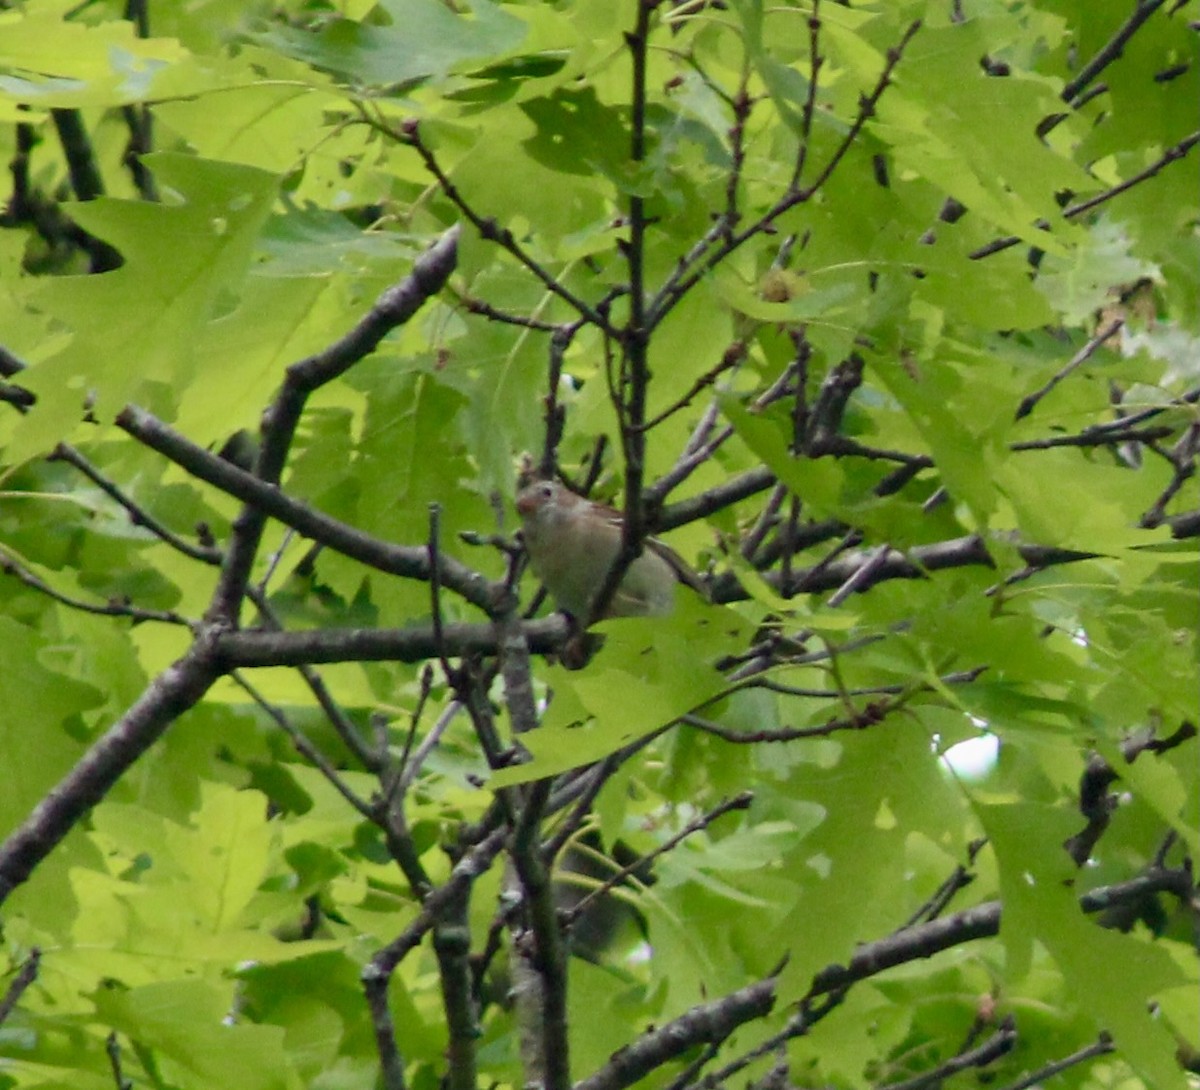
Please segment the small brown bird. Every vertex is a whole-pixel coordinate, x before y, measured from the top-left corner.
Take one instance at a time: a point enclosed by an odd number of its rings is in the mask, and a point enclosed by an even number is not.
[[[583,622],[620,549],[624,519],[619,511],[575,494],[556,481],[540,480],[525,486],[516,497],[516,508],[522,520],[524,541],[532,569],[549,590],[559,608]],[[675,584],[682,581],[704,594],[699,579],[673,550],[653,538],[646,538],[643,551],[628,568],[604,616],[664,616],[673,610]]]

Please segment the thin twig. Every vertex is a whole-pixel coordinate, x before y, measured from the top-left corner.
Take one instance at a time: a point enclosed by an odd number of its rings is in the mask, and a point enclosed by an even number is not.
[[[229,675],[247,694],[280,728],[289,738],[298,752],[314,765],[335,790],[363,817],[374,820],[375,812],[369,803],[359,797],[349,786],[328,759],[288,718],[283,712],[264,697],[254,685],[247,680],[241,672],[234,670]]]
[[[646,502],[653,506],[660,505],[667,495],[693,472],[710,459],[717,449],[735,434],[734,428],[727,426],[712,434],[710,424],[702,430],[697,428],[681,456],[670,470],[646,489],[644,495]],[[769,387],[756,396],[751,405],[754,410],[760,410],[786,396],[795,372],[795,364],[785,368]],[[775,477],[764,467],[750,472],[757,485],[750,494],[768,487]],[[718,410],[714,404],[711,408],[714,424]],[[667,528],[661,521],[653,529]]]
[[[1021,1079],[1007,1085],[999,1090],[1027,1090],[1031,1087],[1042,1085],[1054,1076],[1079,1064],[1114,1051],[1115,1046],[1107,1033],[1101,1033],[1096,1041],[1057,1061],[1052,1061]]]
[[[562,328],[559,324],[535,318],[531,316],[504,311],[485,301],[456,290],[452,286],[450,289],[458,301],[469,313],[484,317],[491,321],[517,326],[539,332],[553,333]]]
[[[433,677],[433,666],[427,662],[422,668],[419,679],[419,687],[417,699],[410,717],[409,727],[402,750],[394,766],[394,784],[402,791],[417,773],[408,774],[408,765],[424,708],[432,689]],[[385,737],[381,739],[380,752],[382,757],[387,743]]]
[[[686,1065],[681,1073],[666,1086],[663,1090],[685,1090],[692,1085],[700,1071],[718,1055],[724,1042],[724,1040],[706,1042],[698,1055]]]
[[[1050,378],[1041,388],[1022,399],[1015,414],[1015,419],[1019,420],[1030,414],[1039,402],[1053,390],[1056,386],[1090,358],[1112,337],[1124,327],[1125,321],[1121,316],[1106,324],[1072,357],[1070,361]]]
[[[911,915],[901,929],[914,926],[939,917],[955,895],[973,881],[975,876],[970,870],[978,854],[987,843],[986,838],[976,838],[967,847],[968,863],[957,865],[954,870],[941,884],[931,897]]]
[[[1085,64],[1076,77],[1065,85],[1060,96],[1064,102],[1072,103],[1087,86],[1101,71],[1122,54],[1124,47],[1143,23],[1163,4],[1165,0],[1138,0],[1133,11],[1103,47]]]
[[[790,188],[799,190],[811,142],[812,130],[820,73],[824,60],[819,49],[821,28],[820,11],[820,0],[813,0],[812,10],[808,18],[810,70],[809,84],[801,116],[801,130],[799,146],[790,184]]]
[[[788,685],[769,678],[754,679],[750,687],[759,688],[786,695],[815,699],[843,698],[847,696],[856,696],[897,695],[912,689],[912,683],[848,688],[844,689],[808,688]],[[978,679],[989,667],[980,666],[969,670],[953,672],[939,677],[939,682],[944,685],[959,684],[968,684]],[[932,691],[932,686],[925,685],[925,691]]]
[[[1107,446],[1125,443],[1146,444],[1166,438],[1174,433],[1175,429],[1164,425],[1149,427],[1120,429],[1104,431],[1089,428],[1078,434],[1012,442],[1009,446],[1010,451],[1019,452],[1067,447],[1087,448],[1097,446]]]
[[[1063,210],[1063,217],[1068,220],[1077,218],[1156,175],[1172,162],[1182,159],[1200,142],[1200,132],[1195,132],[1184,138],[1167,150],[1151,165],[1127,179],[1091,198],[1070,206]],[[1013,235],[997,239],[971,252],[968,257],[973,260],[979,260],[1018,245],[1023,241],[1023,236]],[[1049,230],[1049,224],[1043,220],[1036,225],[1043,230]]]
[[[132,525],[144,528],[164,542],[184,555],[209,565],[219,566],[224,557],[222,550],[212,546],[196,545],[186,540],[168,528],[128,495],[74,447],[65,443],[59,443],[48,457],[48,461],[61,460],[71,465],[91,481],[126,511]]]
[[[758,1060],[781,1050],[789,1040],[806,1035],[813,1026],[839,1006],[844,998],[844,992],[823,999],[819,1006],[814,1004],[810,996],[802,1000],[796,1013],[790,1016],[781,1030],[752,1046],[703,1079],[688,1085],[683,1090],[717,1090],[728,1085],[731,1078]]]
[[[767,230],[782,216],[793,208],[812,199],[828,181],[858,139],[867,122],[874,114],[879,101],[888,86],[904,52],[920,28],[922,20],[914,20],[906,29],[897,45],[887,51],[884,67],[871,92],[861,97],[856,115],[826,162],[812,182],[802,188],[790,188],[764,213],[742,230],[733,234],[721,245],[710,252],[685,275],[675,277],[656,294],[647,313],[647,323],[650,328],[657,327],[691,289],[745,242]]]
[[[263,574],[257,582],[256,592],[264,598],[267,596],[267,588],[283,558],[284,554],[297,532],[291,527],[287,527],[278,546],[268,557]]]
[[[1200,422],[1193,422],[1188,426],[1171,451],[1163,455],[1172,467],[1172,477],[1153,504],[1141,517],[1138,524],[1144,528],[1154,528],[1163,522],[1167,505],[1195,473],[1197,449],[1200,445]],[[1148,443],[1149,449],[1159,452],[1157,444]]]
[[[547,390],[544,400],[545,435],[539,469],[540,476],[549,480],[554,474],[557,463],[557,451],[565,423],[565,411],[559,401],[565,354],[579,328],[578,324],[556,327],[551,338],[549,349],[549,365],[547,371]]]
[[[875,701],[846,718],[832,718],[819,726],[806,728],[766,728],[754,731],[741,731],[723,726],[694,713],[689,713],[679,717],[678,722],[696,728],[729,742],[739,744],[780,743],[810,738],[825,737],[846,730],[860,730],[876,725],[904,706],[918,690],[909,689],[892,700]]]
[[[750,72],[749,56],[743,53],[743,64],[737,91],[732,98],[733,123],[729,130],[730,154],[731,163],[725,186],[725,209],[719,218],[724,236],[728,240],[741,217],[738,208],[738,190],[745,159],[745,140],[746,128],[753,106],[753,101],[748,92]]]
[[[601,329],[611,329],[602,314],[566,287],[559,278],[548,271],[518,242],[511,230],[499,226],[494,219],[480,215],[452,181],[421,136],[419,123],[412,119],[398,129],[389,124],[379,115],[370,115],[360,103],[364,119],[370,125],[401,143],[414,149],[427,170],[433,175],[442,191],[476,229],[484,240],[497,243],[538,279],[548,290],[566,302],[589,323]]]
[[[689,389],[677,400],[641,425],[643,430],[649,431],[689,405],[701,392],[715,384],[716,380],[726,372],[735,368],[744,360],[746,353],[746,345],[741,341],[734,341],[724,352],[720,361],[694,381]]]
[[[123,1069],[120,1046],[117,1034],[115,1030],[106,1035],[105,1047],[114,1081],[117,1090],[132,1090],[133,1082],[123,1074]]]
[[[42,950],[35,945],[30,950],[18,973],[9,985],[0,1003],[0,1025],[7,1021],[23,994],[35,981],[39,971]]]
[[[565,845],[583,825],[591,815],[593,805],[599,793],[623,761],[620,753],[610,755],[586,770],[586,782],[570,813],[560,822],[553,834],[545,840],[541,849],[544,860],[549,862],[556,858]]]
[[[754,565],[757,552],[772,529],[778,524],[780,507],[788,494],[787,486],[777,482],[751,529],[743,536],[739,549],[744,559]]]
[[[864,561],[829,598],[826,604],[830,608],[837,608],[854,592],[871,584],[876,574],[882,570],[892,550],[889,545],[885,544],[869,551]]]
[[[745,791],[723,801],[711,810],[697,817],[676,834],[650,852],[618,870],[596,888],[591,890],[572,907],[561,914],[565,924],[570,925],[595,901],[608,893],[638,871],[652,864],[654,860],[671,851],[688,837],[707,828],[723,815],[732,811],[749,809],[754,797],[753,792]]]
[[[934,1068],[913,1078],[885,1085],[879,1090],[924,1090],[928,1087],[938,1087],[948,1077],[968,1069],[985,1067],[1009,1052],[1015,1046],[1018,1036],[1014,1019],[1009,1015],[989,1039],[976,1048],[965,1050]]]
[[[377,773],[382,766],[383,754],[374,752],[370,746],[362,737],[358,729],[334,698],[320,673],[311,664],[299,664],[296,669],[314,697],[344,745],[367,770]],[[283,632],[284,627],[268,598],[257,589],[252,588],[249,595],[259,614],[260,621],[274,631]]]
[[[126,600],[114,598],[103,605],[70,596],[55,589],[10,556],[0,546],[0,573],[12,576],[24,585],[63,605],[82,612],[100,616],[123,617],[142,622],[151,621],[194,629],[194,622],[173,611],[153,610],[135,606]]]
[[[429,531],[427,546],[430,573],[429,584],[432,624],[437,656],[444,675],[450,685],[457,689],[459,683],[457,671],[451,666],[446,650],[445,635],[441,604],[441,585],[440,522],[441,504],[435,501],[428,504]]]

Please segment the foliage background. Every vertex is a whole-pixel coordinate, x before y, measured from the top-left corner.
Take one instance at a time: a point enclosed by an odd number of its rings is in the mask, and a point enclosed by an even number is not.
[[[1195,3],[965,0],[828,3],[381,2],[122,4],[32,0],[0,11],[0,140],[13,180],[0,231],[1,420],[0,749],[11,775],[0,800],[0,889],[11,986],[0,1036],[4,1086],[297,1087],[583,1085],[921,1086],[946,1078],[1181,1086],[1196,1067],[1197,596],[1200,214]],[[713,604],[683,596],[671,619],[615,621],[584,670],[560,664],[564,619],[521,620],[511,498],[521,453],[616,502],[708,574]],[[654,859],[606,895],[638,910],[602,948],[567,957],[549,885],[599,883],[563,848]],[[995,761],[976,773],[941,759],[957,742],[998,739]]]

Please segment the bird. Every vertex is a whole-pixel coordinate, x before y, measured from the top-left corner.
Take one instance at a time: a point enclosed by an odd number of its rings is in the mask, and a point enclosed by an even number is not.
[[[589,623],[592,605],[620,551],[624,522],[621,512],[578,495],[556,480],[536,480],[519,490],[515,505],[522,521],[522,536],[531,567],[560,608],[582,624]],[[645,538],[641,554],[629,565],[603,616],[607,617],[666,616],[673,610],[676,584],[681,581],[704,594],[700,579],[672,549],[654,538]]]

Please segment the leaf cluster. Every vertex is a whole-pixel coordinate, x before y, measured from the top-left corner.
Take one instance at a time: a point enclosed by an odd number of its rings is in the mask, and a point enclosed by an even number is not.
[[[714,1090],[725,1085],[921,1087],[970,1076],[1013,1090],[1045,1081],[1182,1087],[1196,1063],[1197,692],[1200,219],[1192,0],[1141,0],[1125,13],[1076,0],[555,2],[403,0],[78,4],[52,0],[0,12],[0,146],[12,182],[0,221],[0,681],[9,788],[0,798],[0,899],[10,975],[0,1011],[5,1086],[322,1087]],[[622,509],[623,544],[592,611],[598,617],[650,534],[661,535],[699,572],[704,596],[681,590],[672,616],[601,622],[550,613],[527,573],[511,502],[520,472],[551,476]]]

